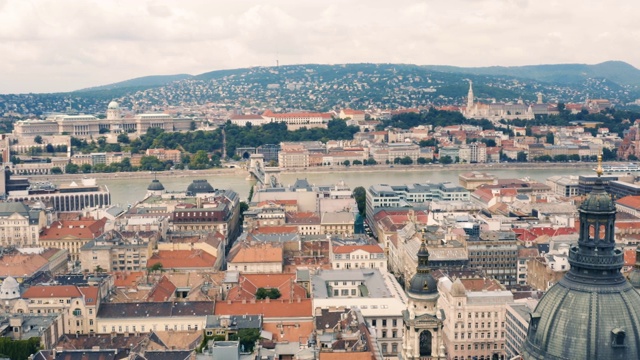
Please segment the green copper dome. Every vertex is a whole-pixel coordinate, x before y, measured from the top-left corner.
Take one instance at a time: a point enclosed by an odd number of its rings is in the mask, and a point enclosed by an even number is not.
[[[527,337],[524,344],[522,355],[524,359],[548,360],[563,359],[599,360],[616,359],[640,359],[640,295],[624,277],[620,271],[624,264],[623,252],[615,243],[614,235],[616,210],[611,198],[605,190],[599,177],[592,192],[579,209],[580,223],[580,234],[578,245],[571,246],[569,254],[570,271],[544,295],[531,316]]]
[[[437,294],[438,292],[436,279],[431,275],[428,263],[429,254],[425,242],[423,241],[417,254],[418,260],[418,264],[416,274],[411,279],[407,291],[411,297],[411,295],[428,295]]]

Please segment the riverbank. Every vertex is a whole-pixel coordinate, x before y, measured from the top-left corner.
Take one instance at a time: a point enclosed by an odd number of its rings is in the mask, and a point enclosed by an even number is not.
[[[594,168],[596,163],[584,162],[574,163],[491,163],[469,164],[453,164],[445,165],[439,164],[417,165],[403,165],[345,166],[298,168],[282,169],[280,174],[302,174],[311,173],[318,174],[327,173],[378,172],[382,171],[397,172],[426,172],[455,171],[475,171],[490,172],[494,170],[509,170],[528,169],[547,170],[572,168],[581,171]],[[228,176],[250,175],[245,168],[218,168],[199,170],[177,170],[158,172],[141,171],[135,172],[103,173],[44,175],[33,175],[28,177],[38,181],[48,181],[59,183],[77,180],[88,177],[99,180],[104,179],[114,180],[119,179],[139,179],[197,177],[207,177],[219,175]]]

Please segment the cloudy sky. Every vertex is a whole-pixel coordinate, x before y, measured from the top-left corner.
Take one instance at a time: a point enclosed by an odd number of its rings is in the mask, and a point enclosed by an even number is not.
[[[548,64],[555,63],[596,63],[609,60],[622,60],[640,68],[640,27],[637,19],[640,12],[640,0],[595,1],[555,0],[290,0],[0,0],[0,93],[46,92],[65,91],[106,84],[147,75],[189,73],[196,74],[219,69],[275,65],[277,58],[281,64],[380,62],[469,66]]]

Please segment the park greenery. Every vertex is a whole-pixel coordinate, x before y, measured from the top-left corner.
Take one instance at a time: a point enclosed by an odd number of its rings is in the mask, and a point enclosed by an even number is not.
[[[40,345],[40,340],[37,336],[26,340],[14,340],[5,336],[0,339],[0,358],[6,357],[10,359],[19,360],[27,360],[29,356],[34,354],[38,352]]]
[[[281,297],[281,293],[278,288],[264,288],[260,287],[262,288],[258,288],[255,295],[257,300],[262,300],[268,298],[273,300]]]

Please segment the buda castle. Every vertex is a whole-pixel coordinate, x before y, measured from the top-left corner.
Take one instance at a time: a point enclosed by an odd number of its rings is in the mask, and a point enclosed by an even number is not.
[[[188,131],[191,127],[193,118],[181,118],[162,113],[140,114],[129,117],[123,117],[117,102],[111,101],[108,106],[105,119],[100,119],[90,115],[69,115],[59,114],[53,115],[44,120],[35,120],[31,119],[16,122],[14,128],[14,135],[26,137],[54,135],[69,135],[81,138],[95,137],[105,133],[135,133],[139,135],[145,134],[149,128],[160,128],[168,132],[177,131]]]

